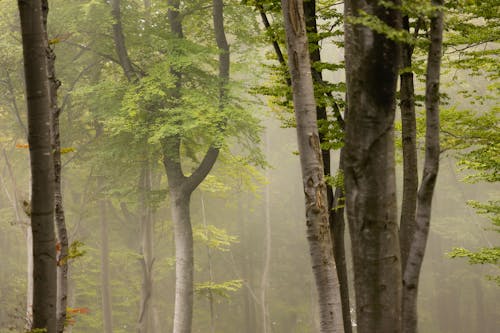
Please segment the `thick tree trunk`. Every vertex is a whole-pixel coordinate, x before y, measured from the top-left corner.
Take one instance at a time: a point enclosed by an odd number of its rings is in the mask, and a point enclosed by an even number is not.
[[[333,246],[330,234],[328,218],[328,205],[322,158],[319,143],[314,93],[305,23],[302,0],[282,0],[282,9],[284,18],[293,94],[294,105],[297,127],[297,134],[305,197],[307,234],[310,250],[312,263],[319,299],[320,325],[320,332],[344,332],[338,277],[332,252]]]
[[[403,333],[409,333],[417,332],[418,319],[417,314],[417,302],[419,278],[426,247],[430,224],[432,200],[439,167],[440,146],[439,141],[439,98],[440,70],[442,51],[443,17],[443,13],[440,7],[444,4],[444,0],[431,0],[432,5],[438,7],[431,17],[430,32],[430,42],[427,61],[425,102],[426,108],[426,122],[425,155],[424,167],[421,184],[418,192],[416,218],[417,227],[414,233],[403,278]]]
[[[386,333],[401,332],[401,266],[397,216],[393,126],[395,114],[399,51],[398,44],[362,25],[354,25],[346,18],[345,33],[345,49],[348,111],[346,120],[345,155],[344,164],[347,214],[351,235],[355,285],[358,333]],[[396,28],[400,27],[400,18],[397,12],[375,2],[351,1],[345,3],[345,17],[356,15],[361,10],[377,17],[390,26]],[[393,1],[396,6],[401,3]]]
[[[175,250],[176,256],[175,305],[173,333],[191,333],[193,305],[193,272],[194,268],[193,249],[193,242],[192,229],[189,210],[191,193],[184,191],[177,187],[170,185],[171,208],[174,225]]]
[[[56,333],[57,274],[55,238],[54,227],[54,170],[50,131],[50,99],[46,52],[48,44],[44,27],[41,1],[31,0],[19,0],[18,4],[20,16],[23,48],[27,103],[28,107],[28,137],[31,165],[32,185],[31,208],[31,221],[33,236],[33,254],[34,262],[33,271],[34,283],[33,306],[33,328],[46,329],[48,333]]]

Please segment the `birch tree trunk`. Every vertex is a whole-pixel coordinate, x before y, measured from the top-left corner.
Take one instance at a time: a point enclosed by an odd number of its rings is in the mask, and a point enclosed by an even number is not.
[[[295,113],[297,128],[297,135],[305,197],[307,235],[319,299],[320,327],[320,332],[343,332],[344,330],[338,278],[333,255],[333,246],[330,234],[328,216],[328,205],[322,158],[319,141],[314,93],[304,15],[303,4],[302,0],[282,0],[282,6],[287,44],[289,67],[291,78]]]
[[[50,111],[51,113],[46,52],[48,44],[43,23],[42,3],[38,0],[18,0],[20,17],[23,48],[25,79],[28,110],[28,137],[31,166],[32,184],[31,207],[31,221],[33,237],[33,256],[34,260],[33,271],[34,282],[33,291],[33,323],[32,328],[45,329],[50,333],[56,333],[57,274],[54,223],[54,170],[50,131]]]
[[[397,43],[363,25],[349,23],[349,17],[357,15],[360,10],[376,17],[389,26],[395,28],[400,28],[400,16],[398,12],[375,2],[351,0],[345,2],[345,50],[348,111],[346,121],[344,172],[346,195],[346,206],[351,236],[356,298],[357,328],[358,333],[395,333],[401,331],[401,269],[396,197],[393,123],[394,124],[396,101],[396,85],[399,66],[399,48]],[[401,5],[399,1],[390,1],[395,6]]]
[[[414,233],[403,278],[403,319],[402,324],[404,333],[412,333],[417,332],[418,319],[417,314],[417,302],[419,278],[429,232],[432,200],[439,167],[440,144],[439,139],[439,98],[440,70],[442,53],[443,17],[442,7],[444,4],[444,0],[432,0],[431,3],[435,10],[431,17],[430,30],[430,42],[427,60],[425,101],[426,113],[425,160],[421,183],[418,193],[417,200],[416,223],[417,227]]]

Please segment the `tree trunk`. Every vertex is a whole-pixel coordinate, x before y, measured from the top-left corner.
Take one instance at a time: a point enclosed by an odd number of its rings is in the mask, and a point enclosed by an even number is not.
[[[135,72],[132,67],[131,61],[130,61],[125,43],[125,39],[123,33],[121,17],[120,4],[120,0],[110,0],[112,10],[113,22],[112,29],[113,27],[113,36],[115,43],[115,49],[121,66],[128,81],[133,81]]]
[[[321,332],[344,332],[338,277],[333,256],[333,246],[330,234],[328,218],[328,205],[322,158],[319,141],[314,93],[305,23],[302,0],[282,0],[282,9],[284,18],[293,94],[294,105],[297,127],[297,134],[301,165],[305,199],[307,234],[309,244],[312,263],[319,299],[320,322]]]
[[[99,202],[100,208],[100,230],[101,252],[101,282],[103,321],[103,333],[112,333],[112,309],[111,292],[110,281],[109,258],[108,224],[107,216],[106,202],[102,197]],[[99,182],[99,188],[102,188],[101,182]]]
[[[141,244],[141,259],[143,278],[141,292],[141,302],[138,321],[138,333],[153,333],[152,310],[152,304],[153,287],[152,270],[154,261],[153,252],[153,232],[154,222],[152,216],[151,205],[149,201],[149,196],[152,186],[151,173],[151,169],[149,161],[146,156],[146,160],[143,163],[141,174],[139,187],[140,197],[140,222]]]
[[[46,329],[48,333],[56,333],[57,274],[55,238],[54,229],[54,169],[50,135],[50,99],[46,52],[48,44],[44,27],[41,1],[31,0],[19,0],[18,4],[20,16],[23,48],[26,89],[28,112],[28,137],[31,165],[32,184],[31,207],[31,221],[33,237],[33,256],[34,260],[33,271],[34,283],[33,306],[33,328]]]
[[[192,324],[193,300],[193,272],[194,268],[193,249],[193,242],[192,229],[189,210],[191,193],[183,191],[180,188],[170,185],[170,190],[172,217],[174,224],[175,252],[176,257],[175,300],[174,325],[173,333],[190,333]]]
[[[414,88],[414,78],[412,68],[413,45],[402,43],[401,64],[403,72],[400,76],[400,102],[402,130],[403,170],[403,191],[400,222],[400,230],[399,234],[400,240],[402,270],[404,271],[406,264],[412,240],[416,227],[415,215],[416,213],[418,180],[416,133],[415,97]],[[408,33],[410,29],[408,15],[403,18],[403,27]]]
[[[215,310],[214,297],[213,293],[210,289],[208,292],[209,309],[210,315],[210,333],[216,333],[216,315]],[[206,246],[207,256],[209,275],[209,282],[212,283],[215,281],[214,277],[212,257],[211,247],[207,244]],[[207,227],[208,227],[206,214],[204,196],[201,192],[201,208],[203,225],[205,230],[205,236],[208,241],[209,234]]]
[[[346,120],[345,155],[344,165],[347,215],[351,234],[355,284],[358,333],[386,333],[401,332],[401,269],[396,197],[393,125],[395,116],[397,74],[398,76],[399,49],[398,44],[362,25],[349,23],[348,18],[362,10],[374,16],[394,28],[400,27],[400,17],[397,11],[373,2],[355,1],[351,0],[345,2],[345,50],[348,112]],[[400,1],[391,1],[396,6],[400,5]]]
[[[61,153],[60,131],[59,126],[59,118],[61,110],[58,106],[57,97],[57,93],[60,83],[56,76],[55,67],[56,54],[50,45],[47,48],[47,62],[50,93],[51,113],[51,140],[54,164],[54,177],[55,183],[54,187],[55,205],[55,223],[57,234],[57,304],[56,308],[57,314],[57,333],[63,333],[66,320],[68,282],[68,238],[65,219],[61,183],[62,172]],[[49,9],[48,0],[42,0],[42,5],[44,28],[47,36],[48,32],[47,21]]]
[[[269,286],[269,275],[271,259],[272,241],[271,234],[272,236],[272,229],[270,213],[270,177],[269,168],[266,171],[266,178],[267,182],[265,188],[264,198],[265,214],[264,220],[265,226],[265,233],[264,237],[265,241],[264,256],[264,266],[262,271],[260,287],[261,285],[260,296],[261,318],[261,332],[264,333],[270,332],[269,321],[269,316],[267,300],[267,290]],[[269,129],[267,129],[265,136],[265,156],[268,161],[270,157],[270,140]]]
[[[444,4],[444,0],[432,0],[431,2],[436,8],[431,18],[430,29],[430,42],[427,61],[425,101],[426,111],[425,161],[421,184],[418,192],[416,218],[417,227],[414,233],[407,262],[404,273],[403,288],[403,332],[408,333],[417,332],[417,302],[419,278],[426,247],[430,224],[432,200],[439,167],[440,146],[439,141],[439,98],[440,70],[442,51],[443,17],[443,13],[440,7]]]
[[[342,188],[337,188],[334,193],[333,187],[327,183],[327,195],[330,229],[331,236],[334,248],[333,250],[335,261],[340,287],[344,328],[344,333],[352,333],[352,329],[350,311],[350,304],[346,262],[345,255],[345,244],[344,240],[345,230],[344,211],[343,207],[337,208],[337,203],[343,199],[344,195]],[[306,0],[304,3],[304,13],[306,21],[306,31],[314,36],[313,40],[309,40],[311,65],[317,62],[321,62],[320,45],[317,36],[318,32],[316,14],[316,0]],[[331,176],[330,149],[321,149],[325,176]],[[323,80],[322,72],[311,66],[311,71],[314,84],[321,86],[326,84]],[[317,119],[327,121],[328,119],[326,107],[317,105],[316,109]],[[319,133],[320,143],[325,141],[324,134]],[[341,160],[339,162],[339,171],[342,171]]]

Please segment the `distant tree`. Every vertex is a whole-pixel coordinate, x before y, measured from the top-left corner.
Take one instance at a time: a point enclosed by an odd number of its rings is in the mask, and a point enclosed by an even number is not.
[[[34,276],[33,318],[32,329],[45,329],[49,333],[56,333],[57,272],[56,257],[56,246],[54,230],[54,165],[51,142],[50,128],[51,118],[51,104],[46,52],[48,47],[48,43],[43,23],[42,0],[19,0],[18,4],[21,21],[21,27],[25,70],[26,92],[28,107],[28,138],[31,162],[32,186],[31,207],[30,212],[33,236]]]
[[[319,298],[320,332],[343,332],[344,330],[339,284],[333,253],[333,246],[329,228],[329,221],[328,204],[316,114],[316,106],[309,54],[309,46],[307,38],[303,4],[301,0],[283,0],[282,5],[288,54],[288,63],[291,79],[299,149],[305,198],[307,236],[309,243],[312,266]]]

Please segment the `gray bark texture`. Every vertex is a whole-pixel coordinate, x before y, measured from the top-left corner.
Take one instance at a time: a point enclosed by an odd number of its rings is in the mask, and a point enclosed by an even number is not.
[[[345,229],[344,210],[343,206],[340,202],[345,195],[342,188],[336,188],[334,194],[334,188],[327,184],[327,196],[331,237],[334,246],[333,250],[336,266],[340,289],[344,327],[344,333],[352,333],[349,292],[346,261],[345,254]],[[309,49],[311,65],[311,71],[314,84],[321,86],[325,85],[321,71],[312,66],[316,62],[321,62],[321,46],[316,37],[318,33],[316,14],[316,0],[308,0],[304,2],[304,11],[306,23],[306,31],[314,36],[314,40],[309,40]],[[321,149],[325,176],[331,176],[330,149]],[[317,105],[316,109],[317,119],[327,121],[328,117],[326,107]],[[338,120],[343,128],[345,125],[337,110],[337,122]],[[339,165],[339,171],[342,171],[342,158],[343,154],[341,151]],[[320,143],[325,141],[324,134],[319,133]],[[338,108],[338,105],[333,105],[334,110]]]
[[[57,285],[56,246],[54,228],[54,170],[50,131],[50,112],[51,112],[46,52],[48,45],[43,22],[42,2],[35,0],[19,0],[18,5],[20,16],[23,50],[26,92],[28,111],[28,138],[30,154],[32,185],[31,208],[31,221],[33,237],[33,255],[34,259],[33,274],[34,279],[33,302],[33,321],[32,328],[45,329],[50,333],[56,333],[56,319]]]
[[[396,101],[396,87],[399,65],[399,47],[395,42],[363,25],[350,23],[349,17],[357,15],[360,10],[376,17],[391,27],[400,28],[400,16],[398,12],[374,2],[349,0],[345,2],[345,51],[347,86],[347,106],[344,171],[347,216],[351,235],[356,299],[356,309],[357,333],[395,333],[401,331],[401,269],[396,197],[393,123],[395,115]],[[391,1],[395,6],[400,5],[400,1]]]
[[[47,51],[47,60],[51,108],[51,142],[53,154],[54,172],[55,223],[57,238],[57,249],[56,253],[57,267],[57,304],[56,308],[57,314],[57,333],[63,333],[67,315],[68,281],[68,254],[69,248],[63,202],[61,176],[62,178],[61,148],[59,118],[61,110],[58,105],[57,96],[57,92],[61,82],[56,78],[55,63],[56,56],[53,48],[48,44]],[[47,0],[42,0],[43,19],[46,36],[48,36],[48,29],[47,22],[49,7]]]
[[[285,26],[289,64],[292,85],[294,106],[297,126],[297,134],[305,198],[307,236],[309,244],[313,270],[319,298],[320,332],[343,332],[344,330],[338,278],[333,255],[333,245],[330,235],[328,215],[328,205],[322,158],[319,141],[313,83],[311,71],[303,5],[302,0],[282,0],[282,8]]]
[[[414,233],[403,278],[403,318],[402,325],[404,333],[417,333],[417,302],[419,278],[429,232],[432,200],[439,167],[440,144],[439,139],[439,98],[440,70],[442,53],[443,31],[443,0],[432,0],[431,2],[436,8],[431,17],[429,37],[430,41],[427,60],[425,100],[426,115],[425,158],[421,184],[417,195],[416,229]]]

